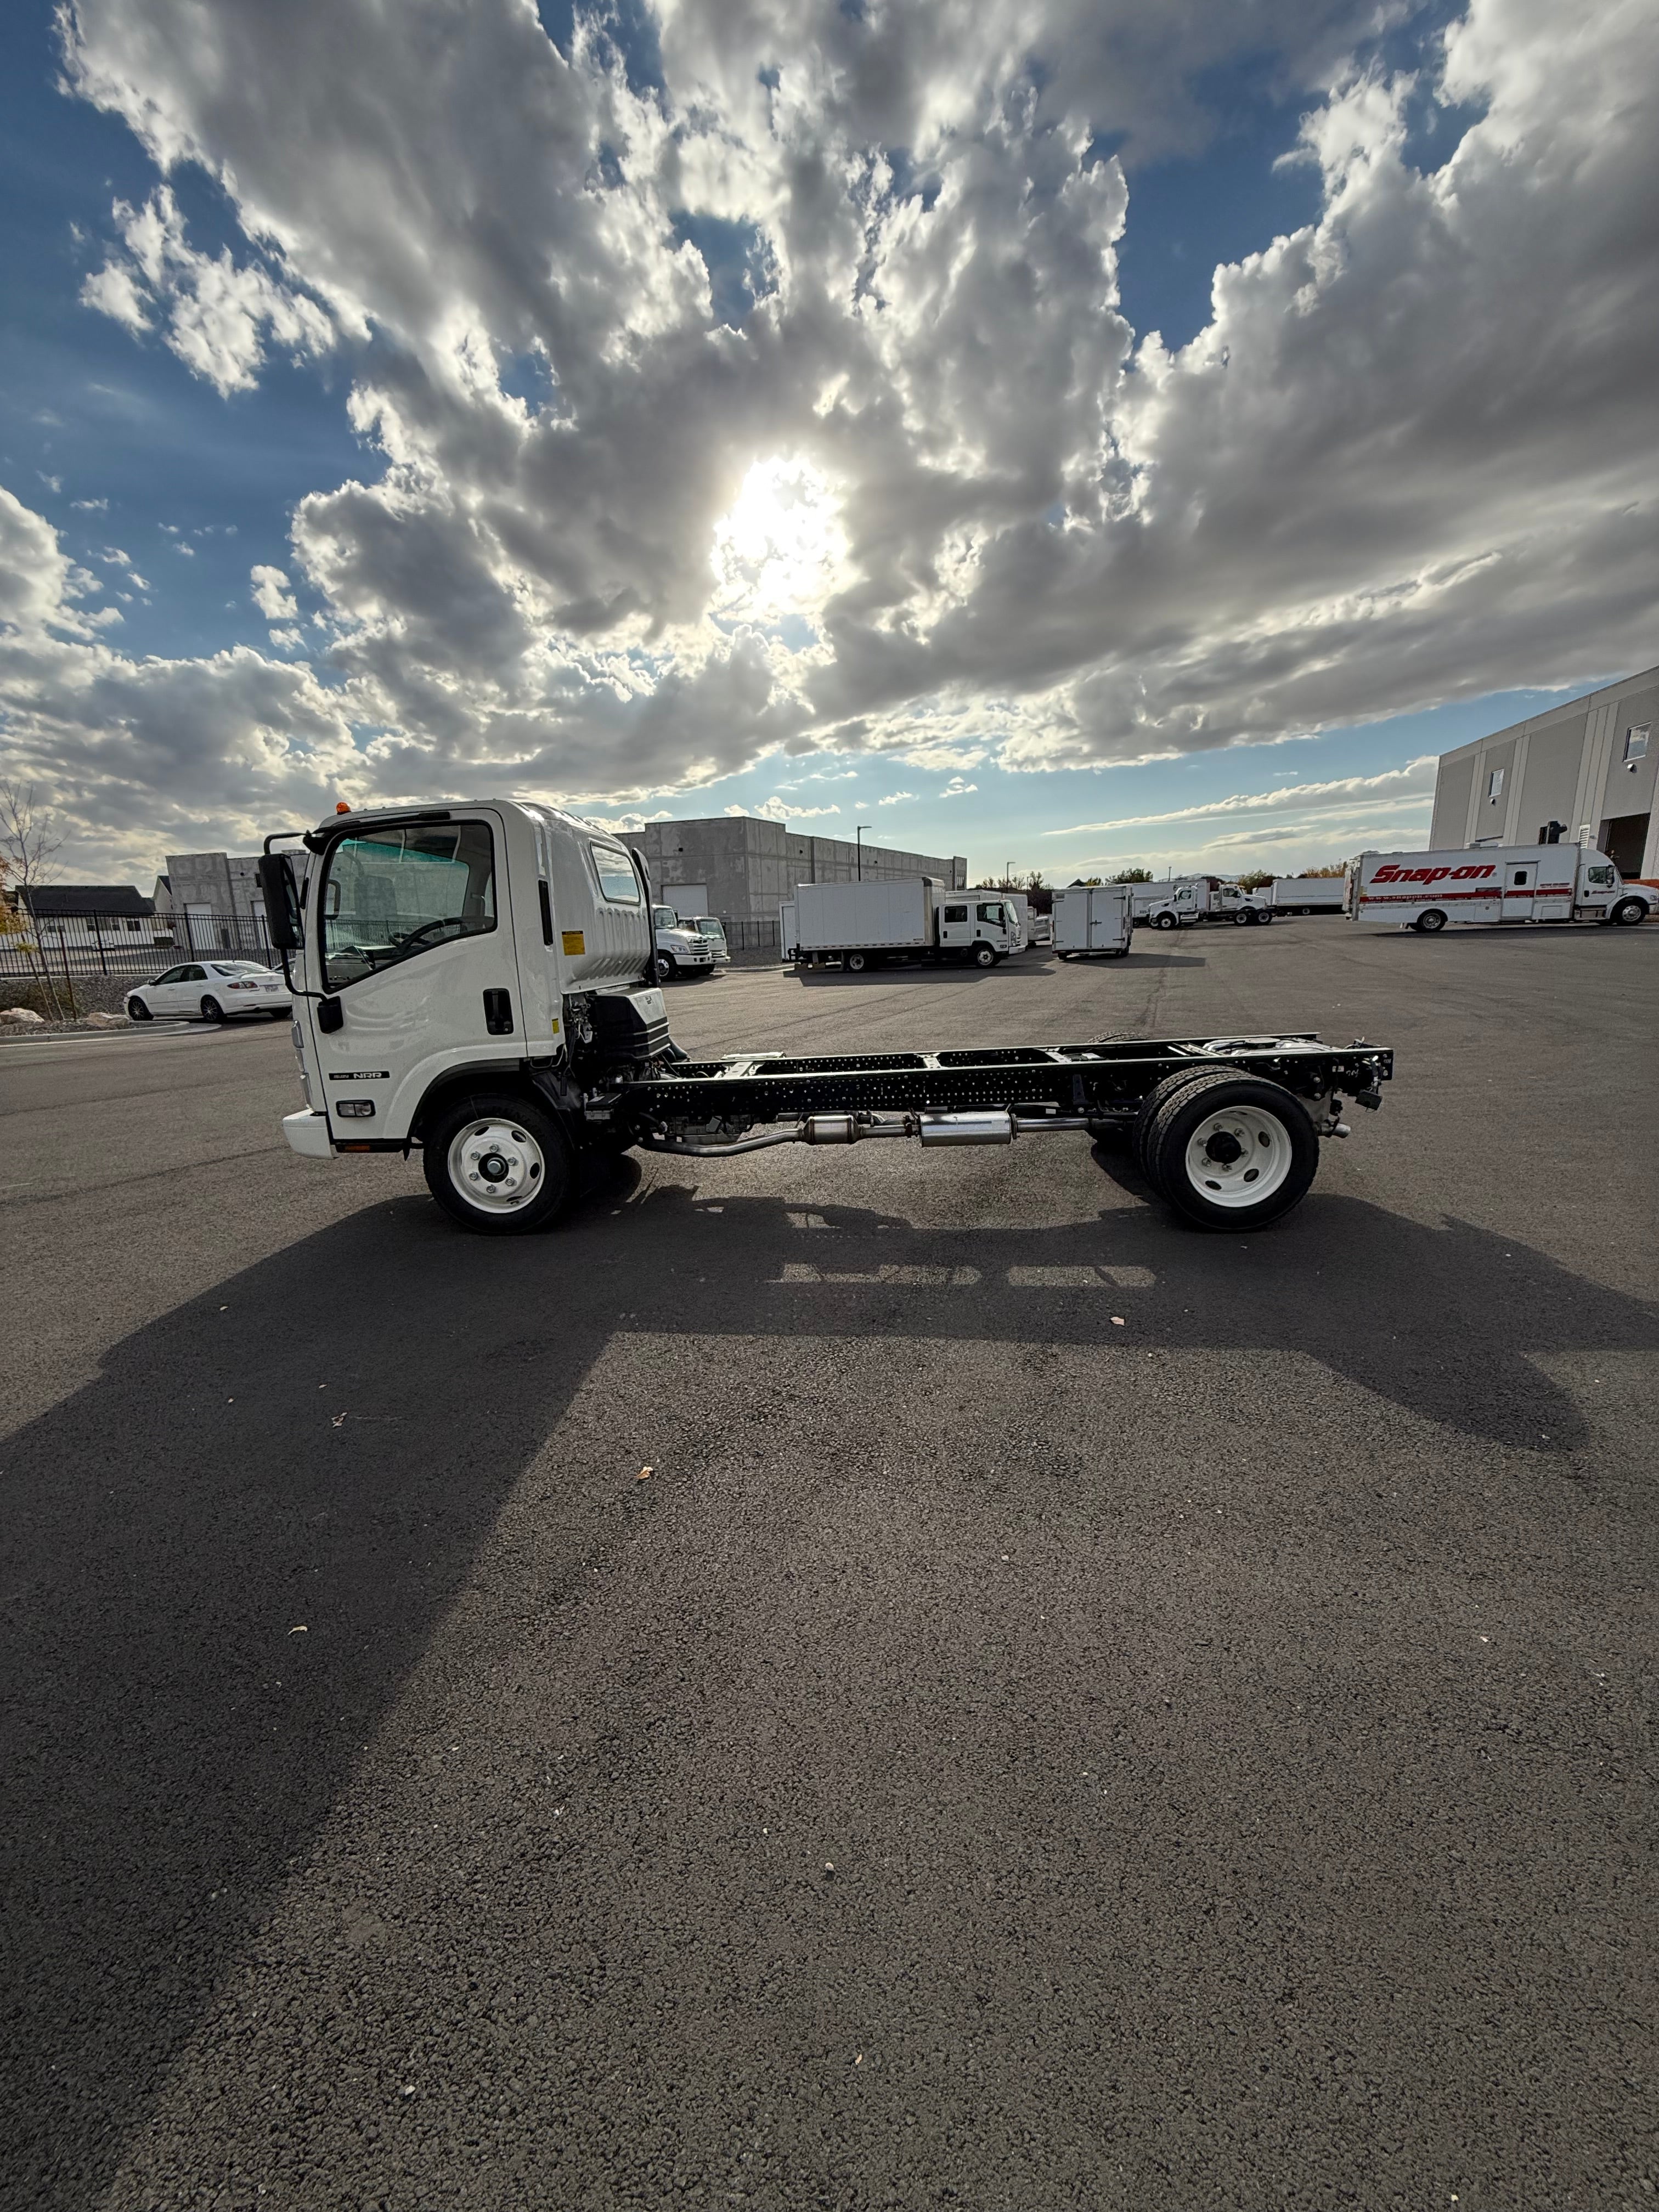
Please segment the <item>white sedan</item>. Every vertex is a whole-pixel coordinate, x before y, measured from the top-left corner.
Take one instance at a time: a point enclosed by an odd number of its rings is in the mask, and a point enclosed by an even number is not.
[[[159,1017],[194,1017],[217,1023],[243,1016],[288,1019],[292,1009],[288,987],[280,973],[250,961],[210,959],[180,964],[129,992],[125,1009],[135,1024]]]

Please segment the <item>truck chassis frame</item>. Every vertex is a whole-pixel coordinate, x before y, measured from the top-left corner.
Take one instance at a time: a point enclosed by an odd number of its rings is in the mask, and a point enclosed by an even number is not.
[[[646,1125],[649,1149],[713,1150],[676,1133],[694,1129],[730,1131],[793,1121],[802,1127],[770,1141],[851,1141],[853,1138],[810,1134],[807,1126],[817,1116],[852,1117],[854,1126],[882,1117],[1000,1113],[1015,1117],[1021,1129],[1131,1123],[1158,1085],[1184,1069],[1226,1067],[1273,1082],[1313,1108],[1344,1094],[1374,1107],[1380,1084],[1393,1078],[1393,1053],[1358,1040],[1346,1048],[1323,1044],[1314,1032],[1227,1038],[1108,1038],[1081,1045],[991,1047],[808,1057],[763,1053],[682,1063],[592,1102],[589,1114]],[[870,1127],[868,1133],[921,1134],[922,1130]]]

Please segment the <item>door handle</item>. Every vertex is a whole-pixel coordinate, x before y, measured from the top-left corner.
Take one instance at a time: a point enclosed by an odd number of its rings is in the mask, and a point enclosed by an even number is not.
[[[514,1028],[510,994],[506,988],[484,989],[483,998],[486,1030],[492,1035],[512,1035]]]

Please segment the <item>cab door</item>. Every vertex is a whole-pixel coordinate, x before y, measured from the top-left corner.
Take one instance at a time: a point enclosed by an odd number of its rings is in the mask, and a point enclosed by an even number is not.
[[[970,904],[964,900],[946,902],[939,909],[938,940],[941,948],[965,950],[973,941],[974,929],[970,916]]]
[[[315,872],[311,930],[318,951],[313,980],[325,999],[307,1001],[325,1097],[313,1102],[328,1113],[332,1136],[361,1139],[402,1139],[430,1082],[448,1069],[477,1067],[487,1081],[492,1062],[511,1067],[527,1052],[507,878],[505,825],[494,809],[459,811],[448,820],[368,824],[334,841]],[[328,1001],[337,1010],[337,1027],[326,1028]]]

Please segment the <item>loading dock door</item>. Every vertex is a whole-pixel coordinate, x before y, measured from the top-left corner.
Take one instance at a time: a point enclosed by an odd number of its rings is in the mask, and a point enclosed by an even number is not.
[[[1614,864],[1622,877],[1629,879],[1639,877],[1651,816],[1645,812],[1603,820],[1598,842],[1601,849]]]

